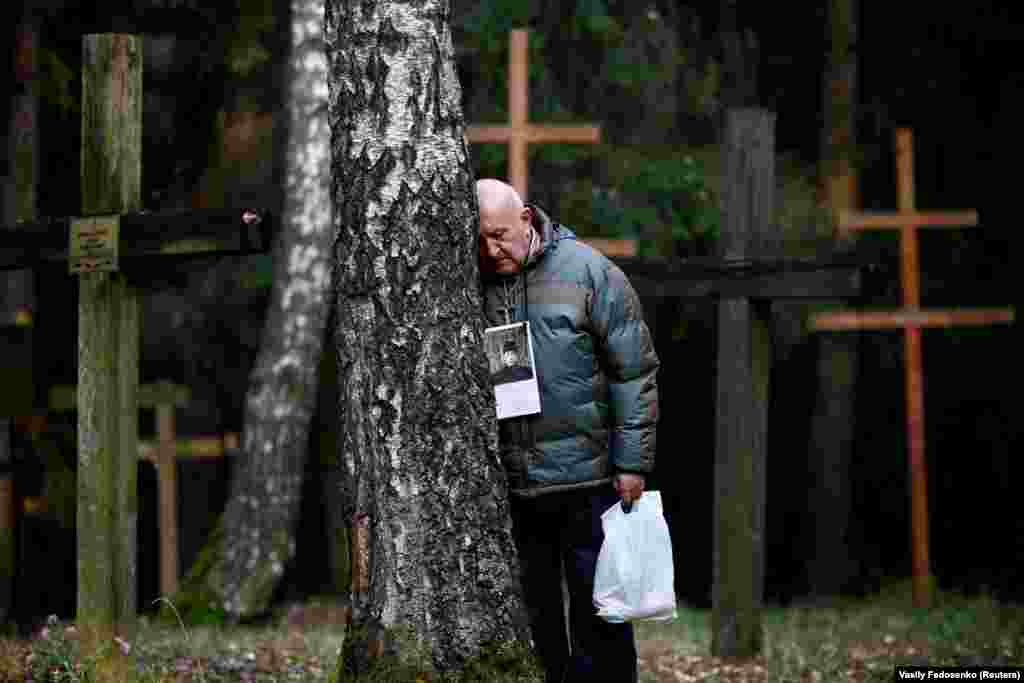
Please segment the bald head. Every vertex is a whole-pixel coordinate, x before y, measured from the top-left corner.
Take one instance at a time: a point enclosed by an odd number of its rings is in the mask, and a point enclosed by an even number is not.
[[[512,186],[493,178],[477,180],[476,187],[480,212],[480,252],[481,270],[505,274],[518,272],[526,262],[529,249],[529,240],[531,228],[532,210],[525,206],[519,194]]]
[[[499,180],[491,178],[485,178],[476,181],[476,189],[481,213],[508,210],[517,212],[523,209],[524,204],[518,192],[510,185]]]

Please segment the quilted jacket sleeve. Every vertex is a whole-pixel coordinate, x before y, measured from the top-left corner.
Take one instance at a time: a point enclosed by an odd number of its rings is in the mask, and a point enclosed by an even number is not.
[[[591,269],[594,286],[590,315],[597,338],[602,365],[608,377],[610,422],[610,453],[612,466],[618,471],[648,473],[654,470],[658,408],[657,372],[659,364],[650,331],[644,321],[639,298],[626,277],[618,267],[602,256],[598,265]]]

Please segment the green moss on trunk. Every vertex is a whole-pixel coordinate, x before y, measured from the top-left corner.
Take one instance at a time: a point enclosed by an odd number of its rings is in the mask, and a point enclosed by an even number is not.
[[[449,683],[539,683],[544,680],[544,674],[533,654],[519,643],[499,643],[482,646],[479,656],[464,662],[456,669],[439,673],[432,664],[428,648],[417,643],[409,630],[400,628],[388,629],[373,625],[349,626],[334,680],[340,683],[391,683],[429,681]]]
[[[177,594],[161,607],[162,616],[172,620],[176,618],[175,611],[186,624],[223,624],[233,618],[224,607],[225,598],[216,587],[224,584],[221,575],[224,567],[223,556],[225,551],[223,515],[218,520],[188,574],[181,583]],[[240,601],[241,607],[240,614],[250,616],[264,612],[269,606],[273,591],[283,570],[282,563],[287,556],[291,536],[283,530],[273,535],[269,542],[260,545],[264,552],[241,584]]]
[[[240,600],[242,607],[241,614],[253,614],[263,611],[269,605],[272,594],[283,571],[283,564],[289,556],[290,534],[285,530],[280,529],[275,531],[269,542],[262,547],[265,552],[258,560],[252,570],[242,583],[240,589]]]
[[[209,588],[208,577],[214,566],[222,544],[223,534],[223,516],[217,521],[188,574],[180,583],[178,592],[173,596],[162,596],[169,599],[170,604],[163,602],[160,612],[161,617],[174,621],[178,615],[186,624],[215,624],[224,623],[227,619],[227,612],[223,609],[221,597]]]

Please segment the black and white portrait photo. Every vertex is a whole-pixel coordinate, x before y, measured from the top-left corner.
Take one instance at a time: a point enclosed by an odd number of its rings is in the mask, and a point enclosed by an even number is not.
[[[521,323],[489,329],[487,335],[487,352],[492,380],[495,385],[532,379],[534,375],[530,356],[526,324]]]
[[[485,329],[485,351],[488,359],[490,372],[495,391],[498,415],[499,419],[515,416],[540,412],[539,393],[536,378],[528,323],[523,322]]]

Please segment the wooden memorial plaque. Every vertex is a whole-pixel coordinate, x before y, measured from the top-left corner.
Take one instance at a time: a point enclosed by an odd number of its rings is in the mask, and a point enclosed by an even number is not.
[[[118,252],[120,215],[73,218],[70,227],[69,269],[70,274],[78,274],[92,272],[116,272],[118,268]]]

